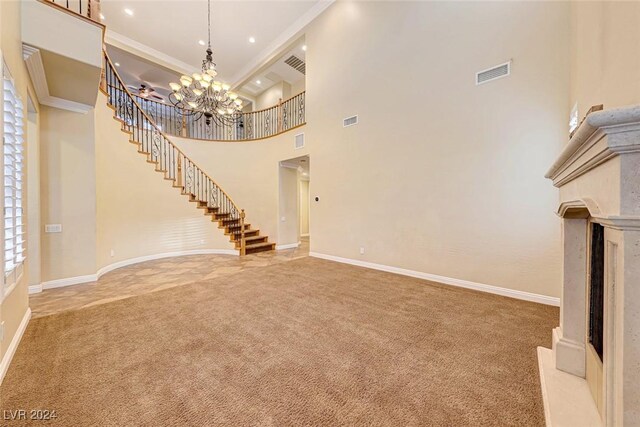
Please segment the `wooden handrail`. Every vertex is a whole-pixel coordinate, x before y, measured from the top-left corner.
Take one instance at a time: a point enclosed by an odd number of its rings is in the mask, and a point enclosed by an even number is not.
[[[103,30],[103,39],[104,37],[105,30],[106,26],[97,20],[90,17],[84,15],[64,6],[58,4],[53,1],[55,0],[36,0],[39,2],[54,7],[59,10],[63,12],[71,15],[81,19],[87,22],[97,26]],[[92,11],[91,13],[99,17],[99,10],[97,11]]]

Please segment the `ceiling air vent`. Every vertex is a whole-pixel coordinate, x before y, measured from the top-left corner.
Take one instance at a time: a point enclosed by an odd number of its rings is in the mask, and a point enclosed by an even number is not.
[[[511,62],[508,62],[476,73],[476,85],[478,85],[492,81],[510,75],[510,68]]]
[[[300,133],[300,134],[295,135],[294,145],[294,149],[299,149],[303,148],[305,144],[304,137],[304,133]]]
[[[343,127],[353,126],[354,125],[358,124],[358,115],[356,115],[343,119]]]
[[[284,61],[285,63],[303,74],[306,74],[306,63],[295,55],[291,55],[289,58]]]

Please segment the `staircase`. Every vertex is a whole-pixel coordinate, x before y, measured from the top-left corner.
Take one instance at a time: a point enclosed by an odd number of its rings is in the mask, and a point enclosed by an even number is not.
[[[229,238],[241,255],[274,250],[276,244],[268,242],[268,236],[261,236],[259,231],[246,222],[244,210],[240,209],[220,186],[169,140],[159,127],[141,107],[122,81],[108,55],[104,51],[104,62],[103,75],[100,89],[108,98],[108,105],[114,112],[114,119],[121,123],[121,130],[129,135],[129,141],[137,146],[138,152],[146,158],[147,163],[152,164],[157,172],[163,174],[165,180],[170,181],[173,187],[177,189],[208,216]]]

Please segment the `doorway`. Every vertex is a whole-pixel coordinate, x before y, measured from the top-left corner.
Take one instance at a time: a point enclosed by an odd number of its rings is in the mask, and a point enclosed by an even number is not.
[[[310,159],[308,155],[280,161],[279,182],[279,206],[278,239],[277,249],[305,248],[308,252],[310,235]]]

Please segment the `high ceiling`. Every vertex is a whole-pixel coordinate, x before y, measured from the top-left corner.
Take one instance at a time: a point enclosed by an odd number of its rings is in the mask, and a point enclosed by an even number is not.
[[[107,51],[111,59],[116,65],[118,73],[126,84],[137,87],[143,84],[156,90],[153,93],[166,99],[170,92],[168,83],[179,80],[180,74],[172,70],[167,69],[123,50],[112,46],[107,46]]]
[[[251,79],[240,88],[242,92],[252,96],[256,96],[260,94],[265,90],[274,84],[283,81],[292,84],[296,83],[305,78],[304,74],[286,63],[284,62],[293,55],[304,62],[306,58],[305,51],[306,46],[303,38],[291,49],[282,54],[274,63],[263,69],[258,70],[252,74]]]
[[[114,32],[188,65],[190,69],[197,70],[205,54],[206,47],[199,44],[200,40],[207,41],[207,0],[101,0],[102,12],[108,32]],[[319,1],[296,0],[294,1],[212,1],[212,45],[220,79],[230,82],[239,74],[266,49],[276,42],[283,32],[309,13]],[[132,17],[126,13],[125,9],[133,11]],[[249,42],[251,37],[255,38],[255,43]]]

